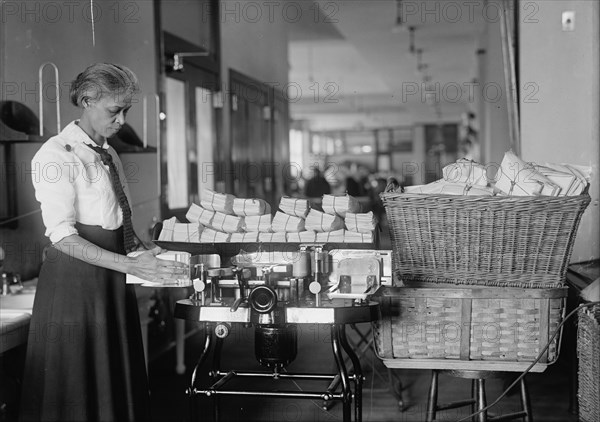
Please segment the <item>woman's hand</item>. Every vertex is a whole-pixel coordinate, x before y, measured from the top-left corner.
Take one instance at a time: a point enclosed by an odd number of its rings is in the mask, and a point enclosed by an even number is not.
[[[127,272],[144,280],[157,283],[171,282],[179,278],[185,278],[189,276],[189,265],[184,263],[168,260],[159,259],[155,256],[165,251],[157,247],[151,250],[145,251],[134,257],[129,257],[129,267]]]

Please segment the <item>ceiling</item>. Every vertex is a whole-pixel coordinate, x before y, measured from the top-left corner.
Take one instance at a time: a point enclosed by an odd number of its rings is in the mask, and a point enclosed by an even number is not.
[[[455,120],[469,107],[468,101],[470,85],[477,77],[477,51],[488,20],[497,18],[497,9],[486,7],[487,1],[458,2],[443,0],[338,0],[334,1],[299,1],[303,9],[301,20],[288,18],[289,28],[290,97],[292,119],[306,121],[312,129],[334,129],[410,125],[416,123]]]

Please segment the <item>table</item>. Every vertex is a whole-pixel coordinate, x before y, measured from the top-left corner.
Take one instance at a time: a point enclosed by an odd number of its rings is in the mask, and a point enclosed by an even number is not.
[[[197,395],[204,395],[209,397],[226,396],[251,396],[277,398],[319,399],[326,401],[338,400],[342,402],[343,410],[343,421],[350,422],[352,418],[352,401],[354,401],[354,420],[358,422],[362,421],[362,393],[363,377],[360,361],[348,341],[345,329],[346,325],[373,321],[378,318],[379,311],[377,302],[358,303],[352,300],[338,299],[324,302],[320,307],[300,304],[281,308],[282,320],[285,324],[324,324],[330,326],[332,351],[338,372],[331,374],[299,373],[255,371],[228,370],[224,371],[220,369],[220,354],[225,337],[222,325],[217,325],[217,334],[212,326],[217,323],[246,324],[251,323],[251,309],[247,307],[240,307],[233,311],[228,306],[201,306],[199,301],[187,299],[176,302],[174,317],[206,324],[204,346],[192,375],[190,385],[187,392],[191,400]],[[227,389],[228,382],[237,377],[284,379],[313,380],[331,381],[325,391],[305,391],[245,390]],[[208,374],[216,380],[212,385],[204,387],[197,386],[197,373],[214,347],[214,351],[212,368]],[[343,352],[348,356],[352,365],[352,371],[348,371],[345,362]],[[214,403],[215,420],[218,420],[218,406]],[[191,405],[192,420],[197,420],[193,405]],[[352,392],[351,381],[355,386]],[[337,385],[341,385],[339,392]]]

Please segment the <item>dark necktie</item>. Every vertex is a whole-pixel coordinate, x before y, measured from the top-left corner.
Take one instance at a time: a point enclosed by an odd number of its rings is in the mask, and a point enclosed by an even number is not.
[[[99,154],[103,164],[109,167],[111,182],[114,192],[117,197],[123,216],[124,245],[126,252],[130,252],[136,248],[134,237],[135,237],[131,219],[131,209],[129,205],[128,200],[121,183],[117,168],[110,154],[106,149],[88,144],[85,144]]]

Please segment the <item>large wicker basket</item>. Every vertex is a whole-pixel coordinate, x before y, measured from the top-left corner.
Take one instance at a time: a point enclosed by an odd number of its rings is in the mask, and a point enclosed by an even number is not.
[[[600,421],[600,306],[596,306],[591,309],[580,309],[578,317],[578,328],[577,351],[579,362],[578,380],[579,380],[578,396],[579,410],[579,417],[582,422],[595,422]]]
[[[533,362],[546,345],[563,318],[567,288],[543,289],[499,288],[495,287],[418,288],[396,287],[392,288],[380,288],[372,298],[380,304],[381,318],[373,324],[375,345],[378,356],[383,359],[487,361],[510,362]],[[558,356],[560,336],[556,336],[539,362],[545,365],[554,362]]]
[[[574,240],[582,213],[590,202],[588,193],[570,197],[523,197],[501,196],[488,197],[474,196],[434,195],[386,192],[381,194],[388,218],[393,252],[393,265],[396,280],[401,280],[408,285],[412,282],[443,283],[494,286],[540,288],[561,287],[564,283]]]

